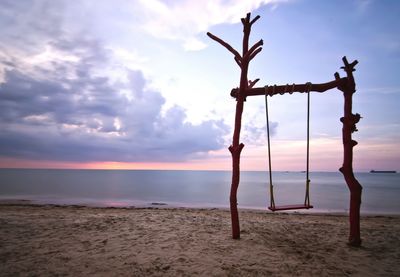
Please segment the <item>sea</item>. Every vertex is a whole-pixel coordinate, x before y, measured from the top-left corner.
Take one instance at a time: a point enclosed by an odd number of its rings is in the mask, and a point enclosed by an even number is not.
[[[0,202],[15,201],[37,204],[80,205],[103,207],[179,207],[202,208],[229,208],[229,197],[231,181],[231,171],[146,170],[89,170],[43,169],[0,169]],[[400,214],[400,173],[355,173],[356,177],[363,187],[362,197],[361,212],[365,214]],[[341,173],[337,172],[310,172],[310,199],[313,209],[300,211],[308,213],[347,213],[349,208],[350,193]],[[241,178],[237,196],[239,209],[249,209],[266,210],[270,203],[269,172],[241,171]],[[304,172],[273,172],[273,180],[275,201],[276,205],[298,204],[304,202],[306,181]]]

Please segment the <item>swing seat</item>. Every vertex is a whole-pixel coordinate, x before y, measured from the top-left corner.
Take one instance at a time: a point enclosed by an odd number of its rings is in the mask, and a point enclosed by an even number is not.
[[[269,210],[274,211],[290,210],[305,209],[310,209],[314,207],[312,205],[302,204],[293,204],[295,205],[290,205],[272,206],[268,207]]]

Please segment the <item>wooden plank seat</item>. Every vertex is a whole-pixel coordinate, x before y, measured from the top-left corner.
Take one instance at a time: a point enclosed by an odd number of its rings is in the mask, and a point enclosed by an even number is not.
[[[274,211],[290,210],[305,209],[310,209],[314,207],[312,205],[302,204],[293,204],[295,205],[290,205],[272,206],[268,207],[269,210]]]

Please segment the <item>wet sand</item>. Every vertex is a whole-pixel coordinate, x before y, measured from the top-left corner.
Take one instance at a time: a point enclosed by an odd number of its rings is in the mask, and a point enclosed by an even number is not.
[[[220,209],[152,208],[141,209],[135,208],[95,208],[71,206],[29,205],[1,204],[0,209],[0,276],[202,276],[400,276],[400,216],[362,216],[361,225],[363,244],[361,248],[353,248],[346,245],[348,233],[348,217],[344,215],[313,215],[277,213],[244,210],[240,211],[241,229],[241,240],[231,240],[230,217],[229,211]]]

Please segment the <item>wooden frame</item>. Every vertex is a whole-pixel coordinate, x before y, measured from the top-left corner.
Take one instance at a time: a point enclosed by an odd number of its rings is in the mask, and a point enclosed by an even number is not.
[[[240,154],[245,144],[240,143],[241,122],[244,105],[247,96],[283,94],[298,92],[303,93],[308,91],[323,92],[331,89],[336,88],[343,92],[344,98],[344,116],[339,120],[343,123],[342,134],[344,151],[343,154],[343,165],[339,170],[343,175],[348,187],[350,191],[350,226],[349,245],[356,246],[361,246],[360,229],[360,211],[362,187],[354,176],[352,164],[353,162],[353,147],[358,143],[352,139],[352,133],[357,131],[356,124],[361,118],[359,114],[352,114],[352,95],[356,91],[353,73],[357,61],[349,63],[345,57],[342,58],[344,65],[342,68],[346,73],[346,77],[341,78],[338,72],[334,73],[335,80],[321,84],[312,84],[308,83],[302,84],[283,85],[253,88],[259,79],[252,81],[247,79],[249,62],[262,50],[263,40],[260,40],[249,48],[249,38],[252,26],[260,17],[260,15],[251,20],[251,14],[249,13],[241,20],[243,27],[243,32],[242,55],[226,42],[214,35],[208,32],[207,35],[212,39],[218,42],[234,55],[234,59],[240,68],[241,71],[239,88],[232,89],[231,94],[236,100],[235,125],[231,147],[228,148],[232,156],[232,180],[230,194],[230,205],[232,228],[232,236],[235,240],[240,238],[240,229],[237,202],[237,192],[240,181]]]

